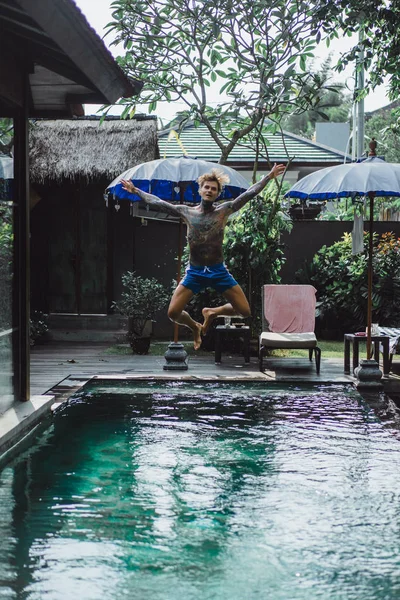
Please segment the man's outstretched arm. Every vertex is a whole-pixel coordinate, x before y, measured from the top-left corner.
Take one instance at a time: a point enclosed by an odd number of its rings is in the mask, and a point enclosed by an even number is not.
[[[186,206],[182,205],[174,205],[161,199],[154,195],[144,192],[135,186],[131,183],[133,182],[122,179],[121,181],[123,189],[130,193],[138,195],[144,202],[159,209],[159,210],[171,215],[180,217],[184,216]]]
[[[251,187],[230,203],[230,207],[233,212],[240,210],[247,202],[259,194],[264,188],[269,181],[283,174],[285,170],[285,165],[281,164],[274,164],[274,165],[269,174],[268,174],[255,184],[251,186]]]

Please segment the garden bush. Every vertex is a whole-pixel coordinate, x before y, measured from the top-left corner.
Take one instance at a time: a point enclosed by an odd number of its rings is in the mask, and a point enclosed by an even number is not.
[[[160,310],[167,306],[169,295],[167,289],[155,278],[146,278],[138,275],[134,272],[128,271],[122,275],[122,281],[124,290],[119,301],[112,302],[112,308],[129,318],[127,338],[133,351],[138,354],[147,354],[150,346],[150,331],[146,334],[146,324],[150,321],[155,321],[156,315]],[[141,341],[141,338],[147,338],[146,342]]]
[[[367,263],[369,234],[364,231],[364,253],[352,256],[351,234],[346,233],[341,240],[328,247],[322,247],[314,257],[311,265],[296,274],[298,283],[311,283],[317,290],[317,295],[321,334],[328,331],[331,337],[366,329],[368,285]],[[384,326],[400,326],[400,240],[391,232],[379,236],[374,234],[372,302],[372,321]]]
[[[0,205],[0,329],[4,330],[12,327],[11,301],[12,291],[12,256],[13,244],[12,221],[12,208],[7,205]]]

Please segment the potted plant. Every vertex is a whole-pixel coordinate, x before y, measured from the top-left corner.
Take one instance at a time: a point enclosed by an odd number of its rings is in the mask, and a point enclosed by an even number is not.
[[[42,341],[49,330],[48,321],[48,315],[40,311],[32,311],[30,319],[30,327],[29,331],[30,335],[30,346],[34,346],[38,342]]]
[[[128,271],[122,275],[122,282],[125,289],[122,294],[120,300],[112,303],[112,307],[128,318],[128,332],[127,336],[133,352],[137,354],[147,354],[150,346],[150,338],[152,331],[152,323],[155,319],[156,313],[164,307],[168,301],[169,295],[165,287],[156,278],[146,278],[136,275],[136,273]]]

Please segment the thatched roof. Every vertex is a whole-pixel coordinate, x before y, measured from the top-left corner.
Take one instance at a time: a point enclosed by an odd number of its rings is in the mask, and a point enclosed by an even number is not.
[[[117,118],[108,118],[100,125],[97,117],[79,119],[57,120],[39,120],[34,122],[30,129],[30,178],[32,182],[42,184],[50,180],[77,179],[83,177],[90,181],[105,176],[111,180],[131,166],[159,158],[157,139],[157,120],[152,117],[139,117],[128,120],[121,120]]]

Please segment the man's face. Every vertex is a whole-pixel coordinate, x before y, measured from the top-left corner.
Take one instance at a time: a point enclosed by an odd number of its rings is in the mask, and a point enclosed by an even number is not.
[[[217,182],[213,181],[205,181],[202,185],[199,190],[199,194],[203,201],[208,202],[214,202],[220,194],[219,188]]]

